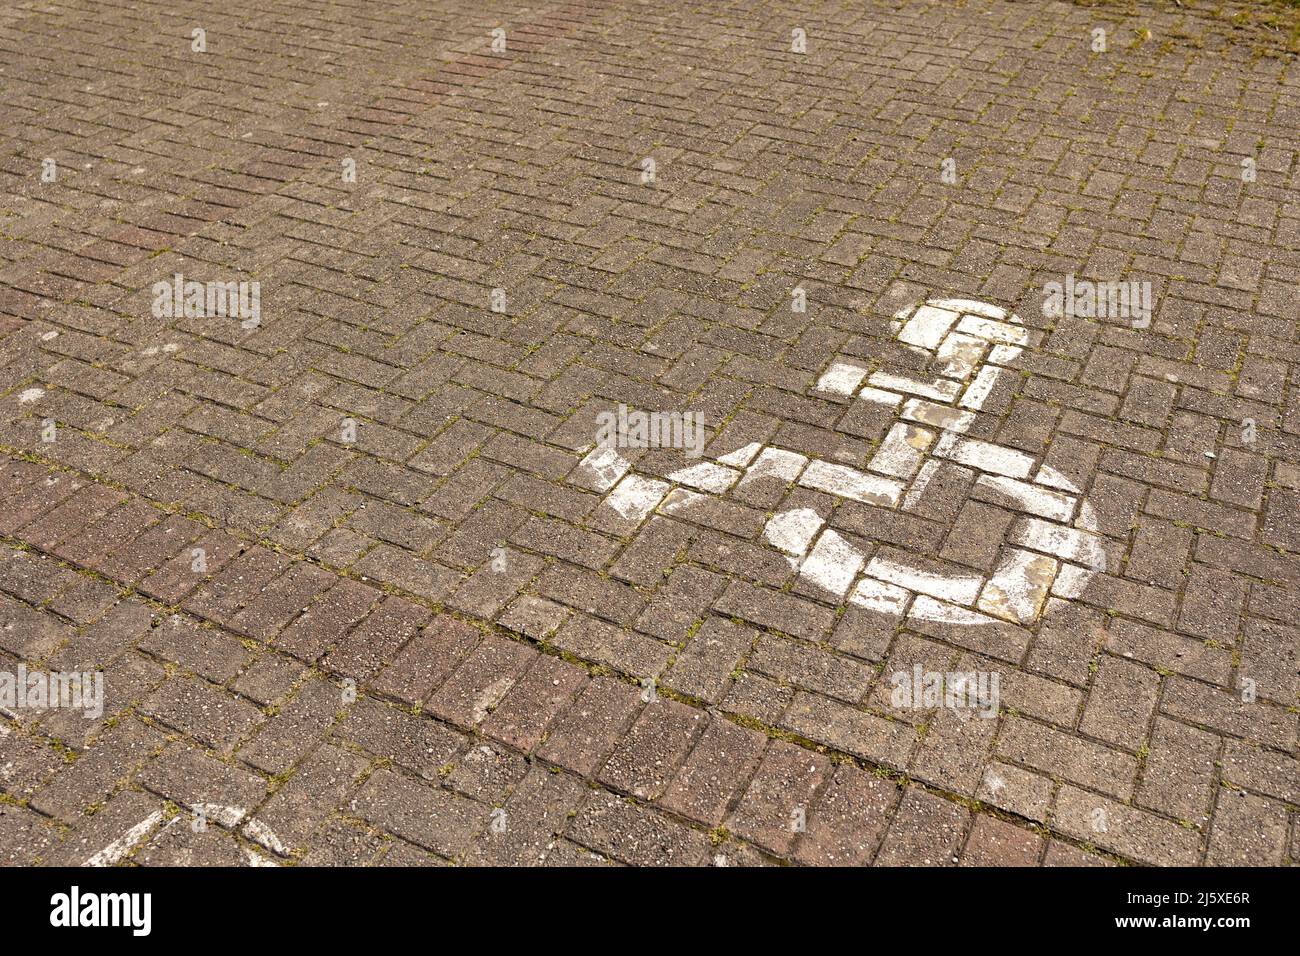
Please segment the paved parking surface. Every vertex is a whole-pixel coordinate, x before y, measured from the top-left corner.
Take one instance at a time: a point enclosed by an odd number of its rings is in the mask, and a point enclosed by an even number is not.
[[[1300,560],[1299,73],[1284,51],[1195,11],[1139,2],[1133,15],[1045,0],[778,4],[313,2],[106,5],[74,2],[12,5],[0,27],[0,236],[0,860],[12,864],[926,864],[931,865],[1294,864],[1300,860]],[[43,708],[3,687],[60,673],[102,674],[103,708]],[[1122,313],[1043,309],[1049,283],[1145,283]],[[624,419],[653,411],[685,449],[599,443],[621,405]]]

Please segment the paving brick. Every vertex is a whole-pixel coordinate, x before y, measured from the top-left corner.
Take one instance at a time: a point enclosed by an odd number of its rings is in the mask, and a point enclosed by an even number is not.
[[[137,775],[137,780],[143,787],[192,811],[202,803],[250,809],[261,803],[268,791],[267,782],[255,774],[215,759],[202,751],[181,743],[172,743]]]
[[[332,724],[345,705],[342,689],[324,680],[310,680],[300,687],[294,697],[269,720],[255,738],[240,749],[238,758],[251,766],[270,774],[281,774],[291,768],[321,737]]]
[[[293,774],[259,810],[241,830],[244,835],[274,853],[282,855],[307,848],[313,832],[334,809],[342,804],[366,766],[366,760],[325,743],[312,752],[295,770]]]
[[[1006,722],[999,736],[997,754],[1049,774],[1076,781],[1125,799],[1131,795],[1137,770],[1137,759],[1130,755],[1021,718],[1013,717]]]
[[[756,624],[810,640],[818,640],[828,632],[833,620],[832,612],[803,600],[734,581],[714,605],[720,614],[736,616]]]
[[[566,774],[551,772],[534,766],[502,807],[503,813],[495,830],[491,824],[474,841],[465,856],[467,861],[480,865],[539,865],[548,860],[548,852],[555,844],[557,835],[567,827],[570,813],[576,810],[585,794],[585,789],[579,780]]]
[[[876,851],[901,794],[896,783],[842,763],[835,768],[834,773],[808,817],[806,832],[795,847],[795,860],[808,865],[839,866],[868,865]]]
[[[1139,805],[1174,817],[1199,823],[1205,818],[1215,777],[1215,763],[1219,748],[1219,739],[1213,735],[1177,722],[1158,717],[1153,728],[1136,800]]]
[[[1052,822],[1053,826],[1068,835],[1106,849],[1128,858],[1152,865],[1192,865],[1200,856],[1200,838],[1196,831],[1145,811],[1132,808],[1066,784],[1058,795]]]
[[[178,603],[208,578],[221,572],[224,567],[242,552],[238,540],[221,532],[212,532],[190,542],[138,585],[141,592],[170,604]]]
[[[645,800],[657,799],[663,792],[708,722],[703,712],[667,699],[652,699],[605,763],[597,779],[609,787],[626,792]]]
[[[1155,709],[1160,681],[1157,673],[1140,665],[1109,656],[1103,656],[1092,684],[1079,726],[1083,732],[1118,747],[1135,750],[1146,735],[1148,725]]]
[[[464,622],[445,614],[438,616],[407,643],[372,683],[374,692],[412,704],[421,702],[443,683],[483,638],[483,632]]]
[[[781,726],[796,733],[839,750],[896,768],[904,767],[915,744],[915,732],[909,725],[876,716],[810,693],[797,693],[781,721]]]
[[[967,809],[915,787],[909,787],[905,791],[875,860],[876,866],[948,866],[956,863],[969,815]]]
[[[1231,693],[1181,678],[1173,678],[1168,681],[1161,705],[1163,712],[1173,717],[1218,731],[1284,749],[1294,747],[1297,731],[1297,717],[1261,699],[1248,703],[1241,693]]]
[[[960,866],[1036,866],[1043,852],[1045,839],[1040,835],[988,815],[978,814],[975,819],[960,858]]]
[[[664,684],[674,690],[715,704],[720,701],[728,689],[732,675],[741,661],[749,652],[757,634],[752,630],[718,618],[710,618],[696,631],[663,678]]]
[[[663,806],[698,822],[715,826],[721,822],[758,763],[766,744],[765,736],[725,720],[715,719],[709,725],[663,797]]]
[[[642,679],[661,674],[671,657],[671,649],[658,641],[616,627],[583,614],[576,614],[567,621],[551,639],[552,643],[561,650],[588,661],[609,666],[626,674]]]
[[[1056,785],[1049,778],[1009,764],[992,761],[984,771],[976,798],[989,804],[1035,822],[1044,823],[1047,819]]]
[[[542,654],[537,657],[522,678],[506,693],[491,715],[481,726],[482,732],[524,752],[530,752],[539,744],[558,715],[565,711],[588,683],[587,674],[579,667]]]
[[[1288,853],[1288,815],[1283,805],[1265,798],[1222,787],[1219,792],[1206,861],[1209,865],[1232,866],[1280,866],[1285,864]]]
[[[166,725],[191,735],[201,743],[225,754],[229,753],[265,719],[261,711],[250,703],[216,688],[200,679],[175,677],[165,683],[142,704],[142,712]]]
[[[1248,746],[1230,739],[1226,744],[1223,756],[1223,777],[1234,785],[1264,794],[1289,803],[1300,803],[1300,770],[1295,759],[1289,756]]]
[[[537,658],[537,652],[528,646],[490,634],[476,648],[441,687],[426,702],[431,713],[464,727],[476,727],[491,713]]]
[[[747,668],[796,686],[852,703],[860,702],[874,676],[874,670],[858,661],[835,655],[819,649],[777,638],[759,637],[746,664]]]
[[[759,767],[727,822],[728,828],[738,835],[778,854],[787,854],[800,834],[805,833],[814,796],[830,774],[831,766],[827,758],[779,740],[770,743]]]
[[[427,609],[400,598],[390,596],[383,599],[371,613],[344,636],[322,659],[320,664],[330,671],[361,682],[369,681],[433,616]]]
[[[488,821],[487,808],[436,786],[417,783],[390,771],[381,769],[371,776],[352,803],[356,814],[378,826],[444,857],[453,857],[466,848],[472,838]]]
[[[234,636],[212,628],[199,627],[193,621],[177,615],[171,615],[149,631],[138,645],[139,649],[166,661],[177,663],[214,683],[224,684],[236,675],[250,659],[251,652]]]
[[[427,780],[436,781],[442,768],[468,745],[463,735],[426,716],[416,716],[389,705],[369,699],[359,699],[335,731],[335,737],[351,742],[374,755],[388,760]]]
[[[641,693],[635,688],[611,678],[597,677],[591,681],[570,708],[560,717],[537,753],[542,758],[585,776],[593,774],[603,763],[642,705]]]
[[[1100,867],[1117,865],[1106,858],[1094,853],[1090,853],[1063,841],[1053,839],[1048,841],[1048,846],[1044,860],[1044,865],[1049,866],[1082,867]]]
[[[597,792],[590,795],[567,832],[570,838],[591,849],[628,864],[645,866],[650,865],[685,866],[701,864],[709,848],[709,840],[705,834],[687,827],[655,811],[609,793]]]

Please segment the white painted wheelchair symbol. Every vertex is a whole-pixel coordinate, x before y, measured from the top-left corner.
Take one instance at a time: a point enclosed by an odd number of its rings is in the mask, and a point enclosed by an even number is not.
[[[897,313],[892,326],[899,342],[926,358],[936,375],[928,381],[882,371],[872,373],[850,362],[834,362],[817,381],[817,392],[896,409],[898,417],[863,470],[754,442],[713,461],[699,462],[658,479],[637,475],[614,448],[599,447],[582,461],[591,483],[608,494],[601,506],[637,523],[657,512],[681,517],[699,500],[766,477],[883,508],[913,511],[944,461],[972,471],[979,497],[1018,513],[992,573],[968,573],[892,551],[869,558],[810,508],[778,512],[765,524],[764,539],[785,556],[801,578],[850,605],[894,616],[952,624],[985,625],[1003,621],[1029,626],[1039,619],[1049,598],[1076,599],[1094,575],[1105,570],[1106,558],[1093,509],[1064,475],[1017,450],[965,436],[1002,376],[1032,338],[1019,317],[996,306],[964,299],[933,299]]]

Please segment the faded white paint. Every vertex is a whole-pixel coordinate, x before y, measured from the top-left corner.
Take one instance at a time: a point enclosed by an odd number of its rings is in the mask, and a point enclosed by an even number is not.
[[[937,348],[959,317],[960,312],[923,304],[903,325],[899,333],[899,341],[931,350]]]
[[[901,617],[908,601],[914,596],[904,588],[865,576],[859,581],[850,598],[850,603],[876,613],[897,617]]]
[[[764,477],[772,477],[789,483],[795,481],[809,460],[806,456],[781,449],[769,447],[764,449],[739,483],[743,486],[753,480]]]
[[[686,485],[703,491],[719,493],[728,490],[741,474],[736,470],[712,462],[704,461],[673,472],[667,476],[670,481]]]
[[[606,499],[606,503],[611,507],[623,518],[635,521],[641,521],[658,506],[670,487],[667,483],[629,473],[623,478]]]
[[[162,810],[151,813],[143,820],[131,827],[119,838],[111,842],[101,850],[87,859],[83,865],[89,867],[105,867],[114,865],[126,857],[164,818]]]
[[[718,461],[723,464],[740,468],[747,466],[762,449],[761,443],[751,442],[726,455],[719,457]]]
[[[958,604],[970,605],[975,601],[984,582],[982,577],[975,575],[945,575],[877,556],[872,559],[865,569],[867,575],[916,593],[928,595]]]
[[[842,596],[848,592],[864,563],[864,555],[833,530],[827,529],[822,534],[811,552],[800,567],[800,575],[824,590]]]
[[[162,810],[153,812],[85,861],[84,866],[91,867],[113,866],[125,859],[148,838],[158,836],[179,825],[188,826],[191,816],[183,813],[166,820]],[[194,804],[193,811],[208,821],[232,831],[247,815],[247,810],[242,807],[211,803]],[[289,851],[270,828],[254,819],[246,825],[243,831],[245,835],[273,852],[287,856]],[[273,866],[277,864],[244,848],[250,865]]]
[[[613,486],[630,470],[631,464],[620,456],[615,447],[608,445],[598,445],[577,466],[587,475],[589,485],[598,491],[606,491]]]
[[[900,422],[893,425],[868,465],[870,470],[901,479],[911,479],[923,465],[926,452],[933,442],[935,433]]]
[[[897,551],[871,558],[842,535],[826,527],[826,518],[808,506],[775,513],[765,524],[762,540],[782,553],[802,581],[857,608],[896,618],[968,626],[1033,625],[1054,600],[1078,598],[1093,575],[1106,569],[1106,552],[1093,509],[1070,480],[1021,451],[967,436],[1010,363],[1039,338],[1018,317],[997,306],[964,299],[936,299],[898,312],[892,326],[901,344],[926,359],[930,373],[869,372],[851,361],[834,361],[816,382],[815,391],[893,409],[898,417],[862,469],[754,441],[720,457],[669,473],[666,482],[631,474],[625,461],[597,460],[586,471],[618,475],[600,490],[614,489],[604,503],[622,517],[640,520],[656,510],[687,520],[706,499],[766,477],[883,509],[917,510],[943,462],[975,473],[978,497],[1019,512],[991,574],[910,559]]]
[[[787,555],[793,557],[801,557],[807,553],[808,547],[813,538],[825,521],[815,510],[804,508],[779,513],[769,520],[764,530],[764,538]]]
[[[904,488],[902,482],[864,473],[847,466],[814,460],[805,469],[798,482],[802,485],[825,491],[838,496],[872,504],[897,505]]]
[[[866,370],[847,363],[833,363],[817,382],[816,390],[846,397],[852,395],[866,374]]]

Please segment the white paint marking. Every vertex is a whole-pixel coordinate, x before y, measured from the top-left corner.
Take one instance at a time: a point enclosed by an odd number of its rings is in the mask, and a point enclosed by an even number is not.
[[[777,514],[766,523],[763,538],[790,557],[801,557],[806,553],[810,543],[824,522],[821,516],[811,509],[801,508]]]
[[[959,438],[953,433],[949,432],[940,440],[933,452],[936,457],[951,459],[982,471],[1014,478],[1027,478],[1034,466],[1034,460],[1026,454],[998,445],[974,439]]]
[[[903,510],[908,511],[914,510],[919,503],[927,486],[940,466],[940,462],[929,458],[922,467],[906,497],[902,505]]]
[[[1023,550],[1011,550],[984,587],[978,606],[981,611],[1020,624],[1031,623],[1038,615],[1046,599],[1059,564],[1054,558]]]
[[[1010,538],[1012,543],[1064,559],[1075,561],[1094,567],[1105,564],[1105,552],[1102,540],[1099,536],[1060,524],[1030,517],[1022,519],[1012,530]]]
[[[866,370],[850,364],[837,362],[831,365],[829,369],[822,375],[815,386],[816,390],[845,397],[851,396],[866,375]]]
[[[732,452],[722,456],[717,459],[722,464],[740,468],[747,466],[760,451],[763,446],[758,442],[751,442]]]
[[[720,493],[729,489],[739,476],[739,471],[708,461],[695,464],[673,472],[667,476],[670,481],[682,484],[705,491]]]
[[[805,469],[799,480],[799,484],[828,492],[832,494],[870,504],[896,506],[904,489],[902,482],[871,475],[846,466],[815,460]]]
[[[846,594],[864,563],[864,555],[833,530],[828,529],[821,536],[800,569],[800,574],[820,587],[840,597]]]
[[[1008,321],[1008,315],[1006,310],[991,304],[968,299],[955,298],[932,300],[930,304],[939,308],[947,309],[969,315],[976,315],[996,321]]]
[[[677,515],[687,510],[693,505],[710,500],[708,496],[683,488],[677,488],[672,491],[663,502],[662,508],[663,512],[669,515]]]
[[[1095,574],[1097,570],[1072,564],[1064,564],[1058,573],[1052,588],[1051,593],[1055,596],[1066,599],[1076,599],[1081,597],[1087,584]]]
[[[282,843],[271,828],[256,818],[248,822],[242,831],[246,837],[264,847],[272,852],[282,856],[288,856],[289,852],[287,847]]]
[[[620,482],[606,499],[606,503],[625,519],[640,521],[654,510],[667,492],[670,486],[665,482],[652,480],[630,473]]]
[[[953,332],[946,337],[938,350],[936,357],[938,361],[944,363],[941,373],[952,378],[966,379],[979,364],[987,344],[984,340],[957,332]]]
[[[630,468],[631,464],[620,456],[614,446],[600,445],[593,449],[578,465],[592,478],[591,483],[597,491],[606,491],[617,483]]]
[[[903,399],[902,395],[896,393],[869,387],[861,389],[858,395],[859,399],[877,404],[893,407],[901,403]]]
[[[85,861],[84,865],[90,867],[105,867],[114,865],[121,860],[151,832],[158,823],[162,822],[164,815],[162,811],[155,811],[142,821],[129,829],[119,838],[108,845]]]
[[[741,480],[741,487],[757,478],[770,477],[789,483],[795,480],[808,462],[807,457],[790,451],[769,447],[763,451]]]
[[[1044,464],[1039,470],[1034,482],[1069,492],[1077,491],[1075,485],[1060,472]]]
[[[963,433],[969,430],[977,419],[972,412],[963,412],[949,407],[918,399],[909,399],[903,407],[902,416],[906,420],[917,421],[938,428]]]
[[[850,603],[869,611],[894,617],[901,617],[912,594],[903,588],[872,578],[864,577],[859,582],[850,598]]]
[[[989,357],[989,362],[998,366],[1004,366],[1008,365],[1020,356],[1023,350],[1019,347],[1009,345],[1001,344],[995,346],[990,350]]]
[[[968,626],[984,626],[1005,624],[997,619],[966,608],[956,606],[921,594],[916,599],[908,616],[908,620],[927,621]]]
[[[980,370],[975,379],[966,389],[959,404],[965,408],[976,410],[982,408],[992,393],[1001,373],[1001,369],[991,365],[986,365]]]
[[[898,336],[901,342],[934,350],[960,316],[958,312],[928,305],[924,305],[904,324]]]
[[[40,388],[34,387],[25,390],[19,394],[18,399],[19,404],[28,404],[39,400],[45,395],[45,391]]]
[[[1025,346],[1029,343],[1029,334],[1023,327],[979,317],[968,315],[958,324],[958,330],[994,343]]]
[[[922,465],[925,453],[934,440],[934,433],[899,421],[890,430],[869,463],[868,468],[879,473],[901,479],[908,479],[915,475]]]
[[[947,576],[904,565],[883,557],[877,556],[872,558],[866,569],[867,575],[899,586],[907,590],[943,599],[954,603],[970,605],[974,603],[983,584],[983,579],[976,576]]]
[[[868,379],[869,383],[880,388],[921,396],[943,402],[949,402],[955,399],[961,388],[958,382],[945,379],[936,379],[929,383],[921,382],[905,376],[876,372]]]
[[[1069,522],[1073,514],[1076,501],[1074,497],[1056,492],[1044,490],[1034,485],[1004,477],[984,475],[978,479],[977,486],[993,490],[1002,498],[1011,502],[1020,510],[1061,522]]]

